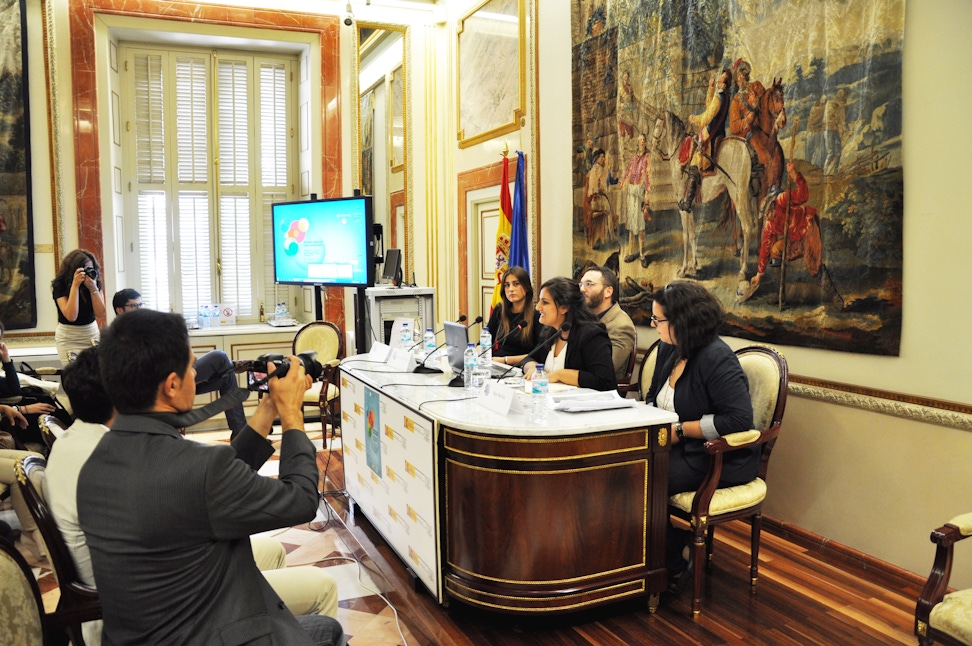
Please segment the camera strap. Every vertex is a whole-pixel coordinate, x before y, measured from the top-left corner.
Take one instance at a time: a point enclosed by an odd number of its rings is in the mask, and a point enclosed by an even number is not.
[[[183,413],[142,413],[143,416],[159,420],[176,428],[186,428],[212,417],[246,401],[251,393],[246,389],[236,388],[203,407]]]

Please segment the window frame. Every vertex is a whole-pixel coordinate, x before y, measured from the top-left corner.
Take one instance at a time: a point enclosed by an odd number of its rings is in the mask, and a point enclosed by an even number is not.
[[[224,274],[215,270],[224,264],[220,251],[222,240],[219,211],[220,200],[234,192],[246,194],[250,212],[248,229],[250,280],[249,313],[237,316],[240,323],[257,322],[271,301],[292,301],[292,288],[274,284],[270,240],[270,201],[293,201],[300,171],[300,158],[295,134],[298,123],[298,99],[300,92],[297,72],[302,61],[300,52],[227,47],[223,48],[187,47],[168,42],[162,43],[121,41],[119,45],[119,60],[124,62],[122,74],[133,64],[137,52],[160,52],[173,59],[168,66],[175,69],[175,56],[185,54],[206,56],[209,63],[207,67],[208,109],[207,148],[211,151],[207,185],[210,203],[210,266],[215,272],[212,290],[215,297],[225,300]],[[217,83],[217,65],[219,61],[236,60],[247,58],[248,98],[248,161],[250,182],[244,187],[229,187],[220,183],[218,160]],[[263,186],[261,116],[258,107],[261,94],[261,68],[264,63],[284,66],[285,96],[286,186]],[[178,235],[177,203],[181,193],[190,190],[190,186],[180,186],[177,175],[178,163],[175,126],[177,111],[170,106],[165,117],[165,151],[166,230],[172,242],[169,246],[168,263],[170,310],[180,311],[184,300],[183,287],[179,281],[181,241]],[[139,236],[138,197],[145,186],[138,185],[136,164],[130,163],[122,165],[124,231],[131,232],[124,247],[130,272],[126,282],[139,288],[144,283]],[[129,124],[123,131],[122,159],[135,159],[135,140],[134,83],[123,80],[119,85],[123,95],[120,121]],[[175,83],[174,72],[163,72],[164,106],[174,101]],[[237,304],[240,313],[248,308]]]

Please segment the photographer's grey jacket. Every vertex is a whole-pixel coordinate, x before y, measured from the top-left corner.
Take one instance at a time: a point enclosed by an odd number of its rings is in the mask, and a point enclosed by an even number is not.
[[[105,622],[103,644],[310,644],[309,638],[254,564],[249,535],[310,521],[318,508],[318,472],[314,447],[303,432],[291,429],[283,434],[278,480],[260,476],[256,471],[274,451],[270,444],[247,425],[231,445],[207,445],[184,439],[174,427],[151,416],[119,416],[81,470],[78,489],[79,522],[86,535]]]

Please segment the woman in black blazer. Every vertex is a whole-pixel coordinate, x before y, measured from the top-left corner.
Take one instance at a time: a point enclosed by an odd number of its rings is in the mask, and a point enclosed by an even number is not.
[[[524,355],[535,347],[541,327],[538,322],[539,314],[534,308],[534,292],[529,274],[521,267],[515,266],[508,269],[503,276],[502,284],[501,301],[493,308],[487,326],[492,336],[494,345],[492,356],[496,360],[507,364],[506,357],[513,355]]]
[[[531,378],[537,363],[544,363],[550,382],[557,382],[604,391],[616,389],[617,384],[613,363],[610,339],[604,327],[586,305],[578,284],[564,277],[549,279],[541,287],[536,309],[540,314],[539,322],[544,326],[540,341],[530,354],[530,359],[523,368],[526,378]],[[510,357],[508,361],[512,364],[523,357]]]
[[[734,352],[718,336],[718,330],[725,318],[721,303],[699,283],[692,281],[676,281],[656,291],[653,297],[651,323],[657,330],[661,341],[650,387],[646,396],[646,403],[677,413],[679,420],[672,428],[669,458],[669,495],[698,489],[704,478],[709,463],[703,443],[724,435],[751,429],[753,425],[753,413],[747,378]],[[725,454],[719,486],[725,487],[748,483],[759,475],[760,448],[754,447]],[[679,575],[686,565],[680,554],[688,536],[669,528],[669,568],[673,576]]]

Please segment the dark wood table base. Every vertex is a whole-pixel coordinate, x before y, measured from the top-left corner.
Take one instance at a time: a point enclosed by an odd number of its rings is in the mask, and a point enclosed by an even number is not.
[[[486,435],[442,427],[444,490],[442,510],[445,530],[444,586],[448,596],[469,604],[501,612],[531,614],[569,612],[639,596],[648,596],[650,610],[657,607],[658,594],[668,586],[663,554],[667,519],[667,425],[584,435],[535,438]]]

